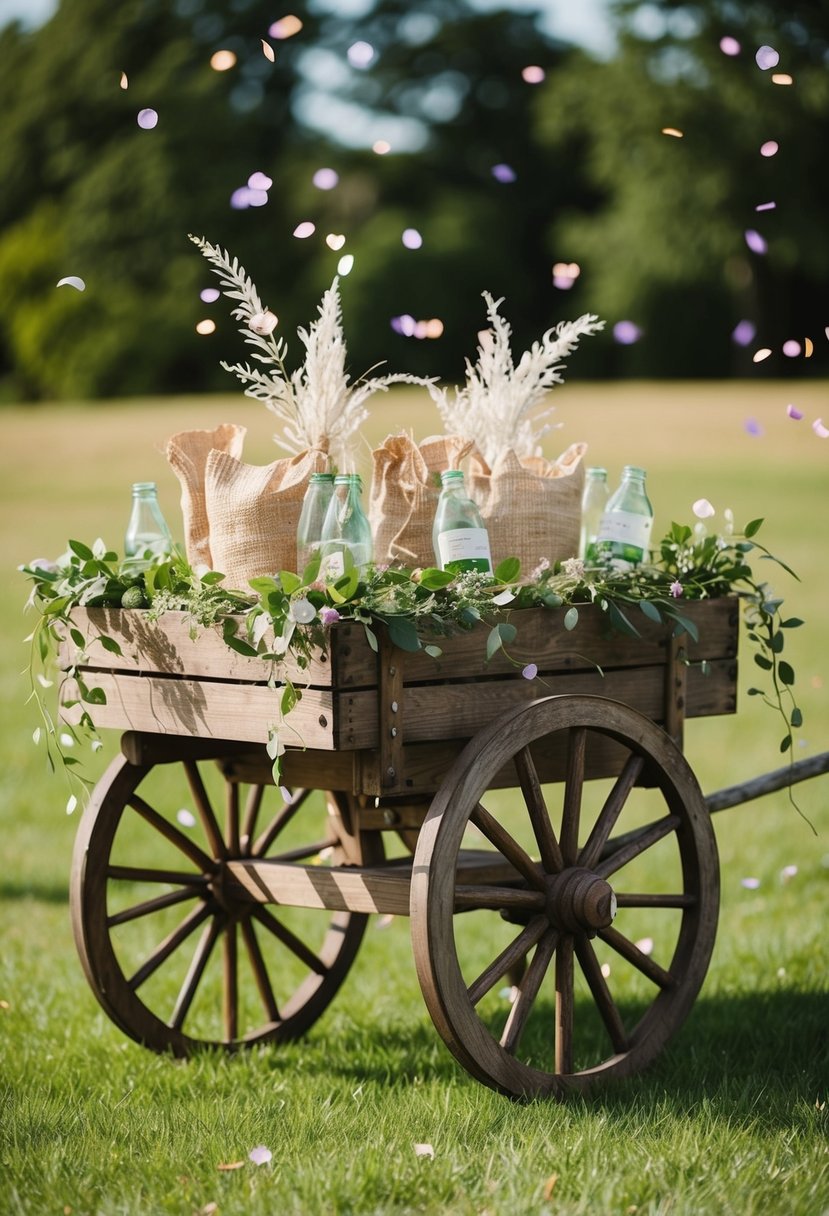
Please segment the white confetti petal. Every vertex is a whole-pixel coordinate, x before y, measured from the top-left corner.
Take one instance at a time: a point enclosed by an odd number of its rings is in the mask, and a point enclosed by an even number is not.
[[[192,828],[196,825],[196,821],[195,817],[190,810],[183,808],[178,810],[176,817],[177,821],[183,826],[190,828]]]
[[[39,744],[42,733],[41,728],[39,727],[34,730],[32,737],[33,741],[35,745]]]
[[[248,1157],[254,1164],[259,1165],[266,1164],[272,1160],[272,1151],[263,1145],[254,1147],[249,1153]]]
[[[435,1155],[434,1149],[432,1145],[428,1143],[415,1143],[414,1146],[415,1156],[433,1159]]]
[[[700,519],[711,518],[715,513],[715,509],[708,500],[703,498],[698,500],[693,504],[692,509],[695,516]]]
[[[85,281],[81,278],[77,276],[66,276],[58,281],[57,286],[59,287],[65,285],[71,286],[80,292],[84,291],[86,286]]]
[[[643,954],[648,955],[652,954],[654,946],[653,938],[645,937],[634,943]]]
[[[71,815],[77,807],[77,798],[75,795],[71,795],[68,800],[66,806],[66,814]]]

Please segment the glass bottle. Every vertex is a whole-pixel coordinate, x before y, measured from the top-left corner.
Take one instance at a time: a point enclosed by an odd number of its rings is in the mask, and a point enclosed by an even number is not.
[[[635,466],[624,466],[621,484],[608,500],[607,507],[600,521],[596,544],[599,558],[610,562],[613,567],[622,570],[628,569],[648,559],[649,542],[653,521],[653,510],[645,488],[645,470]]]
[[[442,490],[438,501],[433,528],[433,545],[437,564],[440,569],[456,573],[471,571],[491,573],[492,565],[488,535],[478,508],[466,492],[463,471],[451,468],[441,473]]]
[[[304,498],[297,528],[297,573],[301,574],[315,557],[319,553],[325,519],[334,491],[334,473],[312,473]]]
[[[156,482],[139,482],[132,485],[132,508],[124,543],[125,556],[129,558],[162,557],[170,554],[173,544],[171,534],[158,502]]]
[[[359,474],[339,474],[335,477],[333,492],[322,527],[320,549],[322,559],[321,572],[326,579],[336,579],[345,572],[345,553],[350,552],[355,567],[362,569],[373,559],[373,545],[370,525],[361,505],[362,482]]]
[[[600,522],[606,508],[609,494],[609,488],[607,482],[607,469],[599,467],[587,467],[585,475],[586,479],[583,493],[579,550],[579,556],[588,564],[595,562],[597,556],[596,541]]]

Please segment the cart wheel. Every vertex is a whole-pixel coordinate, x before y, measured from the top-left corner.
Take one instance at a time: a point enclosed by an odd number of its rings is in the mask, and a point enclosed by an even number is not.
[[[74,935],[87,978],[106,1013],[125,1033],[151,1049],[183,1056],[200,1046],[238,1047],[297,1038],[315,1022],[336,994],[356,954],[368,920],[366,915],[266,906],[234,898],[222,885],[226,861],[255,856],[326,865],[343,864],[347,843],[352,861],[362,845],[383,851],[378,835],[358,841],[346,835],[339,812],[347,795],[329,793],[327,814],[323,796],[295,789],[287,803],[273,785],[251,784],[247,789],[226,778],[214,763],[199,766],[192,760],[156,765],[134,765],[118,756],[97,785],[79,828],[73,864],[71,899]],[[223,807],[223,828],[214,808]]]
[[[685,1019],[704,979],[715,937],[719,895],[718,859],[711,822],[696,780],[677,746],[652,721],[626,706],[600,697],[567,695],[541,699],[504,714],[470,742],[442,784],[423,827],[414,859],[411,904],[415,963],[428,1010],[442,1038],[460,1063],[478,1080],[511,1096],[560,1095],[603,1078],[628,1076],[648,1064]],[[564,784],[541,786],[536,772],[555,754],[562,756]],[[458,867],[459,853],[475,846],[474,861],[487,863],[474,886]],[[586,781],[602,765],[617,778]],[[607,755],[615,752],[615,767],[607,767]]]

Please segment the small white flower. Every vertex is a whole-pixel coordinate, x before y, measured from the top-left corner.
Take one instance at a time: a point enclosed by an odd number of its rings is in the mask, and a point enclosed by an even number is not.
[[[562,566],[563,573],[569,578],[580,579],[584,576],[585,568],[583,559],[577,558],[568,558],[563,561]]]
[[[308,599],[303,597],[291,602],[289,609],[289,615],[291,619],[300,624],[307,624],[314,620],[316,616],[316,609]]]

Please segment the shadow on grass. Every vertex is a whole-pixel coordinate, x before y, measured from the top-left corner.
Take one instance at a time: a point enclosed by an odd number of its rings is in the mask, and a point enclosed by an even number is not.
[[[36,880],[32,881],[23,880],[15,882],[8,879],[0,879],[0,902],[5,901],[32,900],[52,904],[68,904],[69,896],[69,889],[68,884],[64,882],[44,883]]]
[[[793,1126],[795,1104],[813,1106],[817,1096],[824,1093],[829,1072],[829,1026],[827,993],[779,991],[717,996],[699,999],[683,1029],[647,1070],[628,1080],[601,1082],[588,1092],[567,1099],[568,1105],[607,1110],[617,1116],[634,1109],[645,1114],[668,1106],[678,1114],[712,1103],[714,1118],[758,1116],[766,1126]],[[327,1039],[322,1025],[303,1046],[319,1057],[319,1067],[351,1081],[398,1085],[434,1082],[473,1089],[479,1084],[456,1063],[430,1024],[380,1026],[368,1020],[364,1025],[349,1021]],[[277,1071],[290,1064],[274,1052],[273,1067]]]

